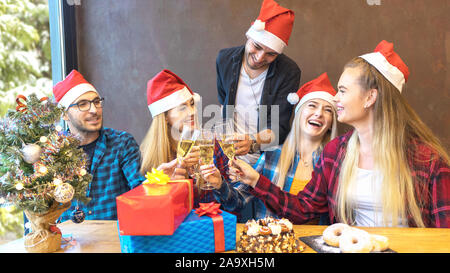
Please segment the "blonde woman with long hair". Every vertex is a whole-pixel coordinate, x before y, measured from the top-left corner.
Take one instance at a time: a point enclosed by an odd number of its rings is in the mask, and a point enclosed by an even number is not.
[[[199,157],[198,149],[193,148],[180,165],[176,158],[176,154],[178,139],[180,133],[185,126],[193,129],[196,125],[196,102],[199,101],[199,95],[193,92],[181,78],[171,71],[166,69],[156,75],[148,81],[147,90],[147,97],[148,107],[151,113],[153,119],[145,137],[142,142],[140,148],[142,156],[142,162],[140,171],[144,175],[153,168],[162,170],[173,179],[182,179],[187,177],[187,167],[191,166],[197,162]]]
[[[333,97],[336,93],[329,80],[328,75],[324,73],[317,78],[303,85],[297,92],[289,95],[288,100],[293,104],[297,103],[291,130],[283,144],[270,151],[265,151],[259,158],[254,167],[257,172],[271,179],[274,184],[286,191],[297,194],[311,178],[314,167],[325,144],[335,137],[337,133],[336,111],[333,101]],[[241,183],[231,184],[223,181],[216,168],[212,166],[200,166],[205,177],[214,187],[213,193],[226,210],[239,213],[239,221],[244,222],[249,219],[260,219],[268,216],[277,217],[260,200],[253,197],[249,192],[249,187]]]
[[[200,96],[192,91],[184,81],[173,72],[167,69],[162,71],[148,81],[147,88],[147,100],[149,109],[152,115],[153,120],[144,139],[141,144],[140,148],[142,156],[142,162],[140,172],[144,175],[153,169],[162,170],[173,179],[182,179],[191,178],[189,170],[196,165],[199,161],[200,154],[198,146],[194,146],[188,154],[183,158],[182,162],[178,162],[177,155],[178,140],[184,127],[193,129],[198,127],[197,110],[197,104],[200,103]],[[203,191],[199,189],[195,179],[194,181],[194,206],[201,202],[210,202],[214,200],[214,197],[210,191]]]
[[[315,173],[304,191],[295,196],[281,190],[240,161],[234,161],[234,166],[242,172],[241,176],[244,183],[251,185],[251,193],[260,198],[279,215],[287,217],[296,223],[302,223],[319,213],[328,212],[331,223],[341,222],[361,226],[450,227],[450,178],[449,157],[446,150],[408,104],[401,94],[409,74],[408,68],[401,59],[393,50],[393,44],[382,40],[373,52],[353,59],[345,67],[338,84],[338,93],[335,97],[339,121],[354,126],[353,130],[333,140],[324,148]]]

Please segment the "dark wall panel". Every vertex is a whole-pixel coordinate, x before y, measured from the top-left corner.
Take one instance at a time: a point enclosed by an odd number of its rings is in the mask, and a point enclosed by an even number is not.
[[[245,33],[253,20],[258,16],[261,0],[126,0],[121,1],[85,0],[76,9],[78,55],[79,69],[107,99],[105,110],[105,125],[128,131],[140,142],[152,120],[146,104],[146,82],[163,68],[173,70],[195,91],[203,95],[203,105],[218,104],[216,87],[215,58],[221,48],[240,45],[246,41]],[[289,45],[285,53],[296,61],[302,70],[302,84],[327,71],[333,84],[337,84],[343,65],[353,57],[372,51],[381,39],[394,42],[396,50],[410,68],[411,73],[407,90],[404,95],[423,120],[441,139],[446,145],[450,147],[450,74],[448,66],[450,59],[450,6],[448,0],[378,0],[279,0],[280,4],[294,10],[296,17]],[[368,2],[379,3],[381,5],[369,5]],[[341,125],[342,131],[349,128]]]

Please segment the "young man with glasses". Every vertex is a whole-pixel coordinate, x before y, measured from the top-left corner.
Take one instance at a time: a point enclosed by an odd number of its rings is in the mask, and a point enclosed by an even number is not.
[[[92,199],[88,204],[73,202],[72,207],[61,216],[60,221],[69,220],[73,210],[82,210],[85,214],[85,219],[92,220],[117,220],[116,200],[117,196],[139,185],[145,178],[139,173],[141,157],[138,144],[131,134],[110,128],[103,127],[103,106],[104,100],[93,86],[77,71],[73,70],[64,80],[55,85],[53,91],[56,101],[66,110],[62,118],[67,122],[69,132],[81,140],[81,146],[88,155],[90,165],[88,169],[93,176],[86,195]]]

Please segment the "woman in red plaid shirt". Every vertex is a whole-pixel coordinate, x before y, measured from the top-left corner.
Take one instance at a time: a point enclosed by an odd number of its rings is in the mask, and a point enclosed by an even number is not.
[[[446,227],[450,227],[450,178],[449,157],[445,149],[431,131],[421,120],[401,95],[409,74],[409,69],[393,50],[393,44],[382,40],[373,52],[353,59],[345,67],[338,84],[338,93],[335,97],[339,121],[354,126],[353,130],[335,139],[325,146],[312,178],[303,191],[293,195],[283,191],[242,161],[237,160],[233,161],[232,171],[240,173],[241,182],[252,186],[251,193],[262,200],[268,208],[298,224],[305,222],[321,213],[328,212],[331,223],[342,222],[353,225],[372,226]]]

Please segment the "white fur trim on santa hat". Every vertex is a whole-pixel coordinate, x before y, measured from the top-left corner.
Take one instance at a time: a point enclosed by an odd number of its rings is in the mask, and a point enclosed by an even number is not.
[[[167,111],[174,108],[192,98],[193,97],[195,98],[189,90],[185,87],[181,89],[177,91],[176,91],[169,95],[152,103],[152,104],[148,105],[148,107],[153,117],[157,116],[157,115]]]
[[[272,33],[261,28],[262,24],[261,25],[262,22],[257,24],[253,24],[249,29],[246,34],[247,37],[252,39],[257,42],[261,43],[266,46],[274,50],[278,53],[281,54],[286,46],[287,46],[285,42],[281,39]]]
[[[405,78],[403,73],[395,66],[389,63],[385,57],[379,52],[374,52],[366,54],[359,56],[364,59],[372,65],[388,80],[401,92],[403,87],[405,83]]]
[[[301,106],[302,105],[306,102],[312,99],[322,99],[328,102],[334,107],[335,107],[335,103],[333,100],[333,96],[329,93],[325,91],[313,91],[315,92],[311,92],[303,96],[299,103],[297,105],[295,109],[295,113],[297,113]]]
[[[91,91],[98,93],[94,87],[94,86],[88,83],[82,83],[73,87],[68,91],[66,93],[61,99],[58,103],[60,105],[67,109],[69,105],[73,103],[76,99],[85,93]]]
[[[287,97],[288,102],[293,105],[297,103],[298,103],[299,99],[299,97],[297,93],[289,93]]]

